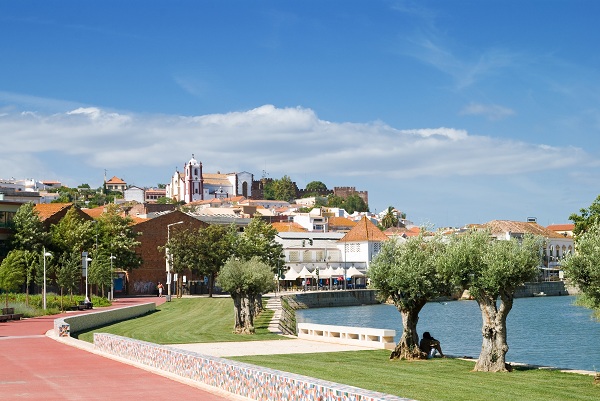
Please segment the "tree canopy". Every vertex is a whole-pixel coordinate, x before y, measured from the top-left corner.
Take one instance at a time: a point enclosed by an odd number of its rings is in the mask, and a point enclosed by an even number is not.
[[[280,179],[273,181],[273,195],[275,200],[280,200],[288,202],[292,200],[296,197],[296,188],[294,184],[291,180],[289,176],[285,175]]]
[[[341,208],[350,214],[354,213],[355,211],[360,212],[365,212],[369,211],[368,205],[364,201],[358,194],[352,194],[345,198],[339,196],[333,195],[328,196],[328,207],[334,207]]]
[[[254,217],[246,228],[242,234],[238,235],[233,246],[233,255],[241,259],[249,260],[253,257],[258,257],[275,271],[282,261],[283,253],[283,246],[274,239],[278,233],[276,229],[271,225],[263,220],[259,217]]]
[[[102,250],[105,258],[111,254],[116,257],[115,261],[120,269],[131,271],[141,265],[142,261],[141,257],[134,250],[140,243],[137,239],[138,234],[132,229],[132,219],[129,217],[121,217],[119,209],[117,205],[108,205],[106,212],[101,215],[97,220],[97,228],[99,235],[99,246]],[[99,249],[98,254],[101,256]]]
[[[585,232],[578,236],[576,240],[576,246],[577,252],[567,257],[562,266],[566,273],[567,278],[575,284],[587,298],[590,302],[592,307],[596,308],[600,308],[600,224],[596,224],[587,227]]]
[[[316,195],[320,193],[324,192],[328,190],[327,186],[322,182],[320,181],[310,181],[306,186],[305,190],[307,194],[311,194]]]
[[[575,236],[582,234],[592,227],[600,224],[600,194],[592,203],[588,208],[584,208],[580,209],[580,214],[573,213],[569,216],[569,220],[573,221],[575,227],[574,228],[573,232]]]
[[[27,253],[30,251],[22,250],[12,250],[2,262],[0,265],[0,289],[4,290],[6,294],[6,307],[8,307],[8,292],[15,291],[24,283],[27,275],[28,265]]]
[[[37,252],[41,251],[42,247],[47,243],[48,235],[41,221],[33,203],[29,202],[20,206],[15,215],[13,220],[14,226],[14,234],[11,240],[11,248],[16,249],[33,251]]]

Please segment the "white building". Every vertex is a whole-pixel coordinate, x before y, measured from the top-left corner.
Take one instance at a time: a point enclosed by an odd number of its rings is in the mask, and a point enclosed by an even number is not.
[[[363,218],[354,228],[347,233],[333,232],[280,232],[275,239],[282,244],[285,260],[285,272],[291,269],[298,274],[305,268],[314,274],[318,271],[323,271],[330,267],[343,272],[341,276],[353,268],[359,271],[364,277],[372,260],[380,251],[382,243],[388,240],[387,236],[367,219]]]
[[[504,220],[493,220],[483,225],[490,229],[492,236],[500,240],[508,240],[512,238],[521,238],[526,234],[533,234],[544,238],[545,245],[542,251],[542,258],[541,263],[544,270],[544,279],[558,278],[562,274],[561,269],[561,261],[569,254],[574,252],[574,241],[572,237],[566,236],[539,225],[533,218],[530,222],[520,222]]]
[[[145,201],[145,190],[136,186],[130,186],[130,187],[123,191],[125,201],[134,201],[140,203],[144,203]]]
[[[224,174],[218,173],[214,174],[204,173],[202,163],[197,161],[192,154],[192,158],[184,166],[184,172],[176,171],[171,178],[170,182],[166,188],[166,196],[177,201],[182,201],[186,203],[217,198],[228,198],[239,196],[250,197],[253,179],[253,174],[246,172]]]
[[[322,212],[320,208],[314,208],[308,213],[298,213],[293,215],[293,221],[306,229],[310,232],[328,232],[328,219],[322,215]]]

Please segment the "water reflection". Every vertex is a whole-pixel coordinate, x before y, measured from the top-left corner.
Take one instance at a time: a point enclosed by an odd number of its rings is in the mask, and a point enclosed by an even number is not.
[[[507,320],[507,336],[509,348],[506,361],[511,361],[573,369],[600,370],[600,323],[594,320],[590,310],[572,305],[575,297],[562,297],[517,298]],[[481,346],[481,316],[477,303],[473,301],[457,301],[444,303],[428,303],[422,310],[417,328],[420,334],[428,330],[433,336],[441,340],[444,353],[449,355],[478,357]],[[399,313],[393,305],[375,305],[369,306],[311,309],[297,311],[297,317],[299,322],[393,329],[400,335],[402,325]]]

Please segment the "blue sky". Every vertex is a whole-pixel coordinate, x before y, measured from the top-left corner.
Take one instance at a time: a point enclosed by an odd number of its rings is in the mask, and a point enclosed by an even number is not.
[[[271,178],[291,177],[301,188],[314,179],[332,186],[351,186],[368,191],[371,211],[380,211],[391,205],[405,212],[414,223],[453,227],[499,219],[522,220],[535,216],[542,225],[568,222],[568,215],[590,205],[600,192],[600,52],[600,30],[597,26],[600,4],[595,1],[375,1],[26,1],[0,3],[0,178],[29,178],[59,180],[72,187],[82,183],[100,187],[105,170],[132,184],[149,187],[164,182],[194,154],[208,172],[250,171],[259,179],[264,171]]]

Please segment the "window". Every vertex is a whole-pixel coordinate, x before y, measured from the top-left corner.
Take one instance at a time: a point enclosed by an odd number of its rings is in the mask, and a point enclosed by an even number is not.
[[[289,262],[298,262],[300,261],[299,256],[299,252],[297,251],[290,251],[289,254]]]
[[[303,262],[311,262],[312,260],[311,256],[311,252],[307,250],[303,252]]]

